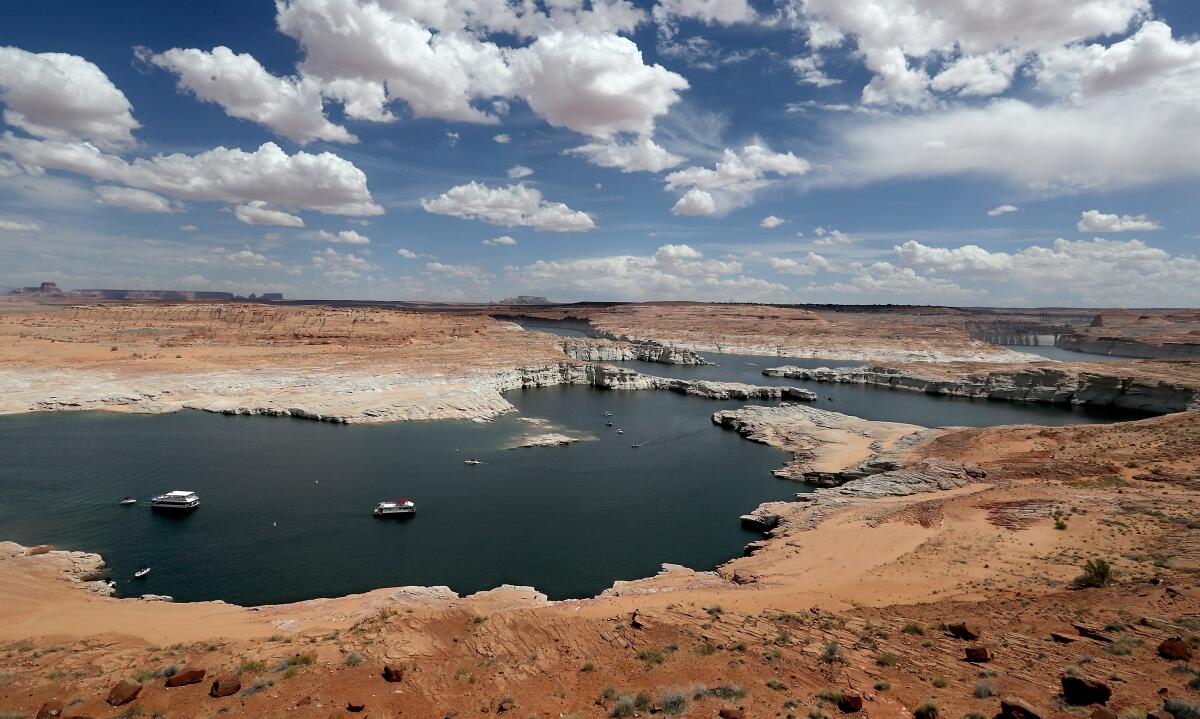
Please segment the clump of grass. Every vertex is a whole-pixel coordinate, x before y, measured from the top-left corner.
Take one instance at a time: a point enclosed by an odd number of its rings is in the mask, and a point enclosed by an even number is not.
[[[1141,644],[1141,640],[1132,637],[1124,636],[1104,645],[1104,650],[1109,653],[1118,656],[1126,656],[1131,654],[1133,649]]]
[[[579,668],[579,672],[590,672],[594,670],[594,664],[591,662],[584,662]]]
[[[357,651],[352,651],[345,656],[344,664],[349,667],[356,667],[362,664],[364,660],[363,655]]]
[[[682,690],[677,689],[665,692],[660,695],[659,705],[662,711],[669,715],[677,715],[682,714],[687,710],[689,701],[686,693]]]
[[[843,663],[847,661],[841,651],[840,646],[836,641],[830,641],[825,646],[819,658],[821,662],[826,664]]]
[[[705,610],[711,617],[716,618],[723,614],[724,612],[723,608],[719,605],[716,605],[709,607]]]
[[[266,665],[264,661],[258,660],[243,660],[236,671],[240,674],[245,673],[259,673],[265,671]]]
[[[840,690],[832,689],[822,689],[817,693],[818,698],[825,701],[836,704],[842,702],[843,695]]]
[[[913,712],[914,719],[938,719],[939,715],[939,708],[937,702],[932,700],[927,700],[918,706]]]
[[[665,662],[665,656],[662,649],[652,647],[648,647],[639,651],[636,656],[640,660],[644,662],[647,668],[649,668],[660,665]]]
[[[719,699],[727,700],[744,698],[748,693],[746,689],[740,685],[724,685],[712,688],[708,691],[711,695]]]
[[[709,693],[708,687],[702,683],[694,683],[691,688],[691,696],[693,700],[700,700]]]
[[[1075,586],[1081,588],[1097,588],[1106,586],[1112,579],[1112,569],[1110,564],[1104,559],[1097,558],[1088,560],[1083,567],[1083,572],[1072,581]]]
[[[1067,522],[1063,519],[1060,518],[1055,520],[1054,526],[1056,530],[1067,530],[1068,526]]]
[[[886,680],[880,680],[875,682],[874,689],[879,692],[886,691],[891,688],[891,684]]]
[[[241,696],[246,697],[251,696],[265,689],[274,685],[274,681],[265,677],[260,677],[255,680],[256,681],[241,692]]]
[[[985,679],[980,679],[975,685],[973,692],[973,696],[980,699],[990,698],[998,695],[998,690],[995,682]]]
[[[706,642],[697,646],[694,651],[697,655],[704,656],[710,656],[716,653],[718,650],[716,646],[710,642]]]
[[[901,632],[905,634],[916,635],[925,635],[925,628],[923,624],[913,621],[909,622],[905,623],[901,629]]]
[[[896,666],[899,660],[898,656],[896,654],[889,652],[882,652],[876,656],[876,664],[882,667],[891,667]]]
[[[306,654],[301,654],[297,653],[281,661],[276,667],[275,671],[285,671],[292,667],[309,665],[313,663],[313,656]]]
[[[766,686],[771,689],[779,691],[787,688],[785,684],[781,681],[777,679],[771,679],[766,682]]]
[[[933,679],[931,683],[934,687],[939,688],[945,688],[948,684],[947,680],[943,677],[939,676]]]

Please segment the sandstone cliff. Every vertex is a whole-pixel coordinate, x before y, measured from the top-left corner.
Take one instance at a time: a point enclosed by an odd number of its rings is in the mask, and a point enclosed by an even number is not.
[[[592,362],[607,361],[627,361],[636,360],[655,363],[685,365],[698,365],[711,364],[694,351],[677,347],[646,343],[617,343],[600,341],[578,340],[572,339],[559,343],[563,353],[574,359]]]
[[[1200,409],[1200,387],[1191,384],[1175,383],[1133,373],[1125,374],[1115,367],[1111,373],[1041,365],[1012,368],[987,368],[937,376],[914,369],[874,365],[860,368],[835,369],[823,368],[811,369],[789,366],[764,369],[763,375],[813,381],[872,385],[951,396],[1056,403],[1105,405],[1157,413],[1167,413]]]

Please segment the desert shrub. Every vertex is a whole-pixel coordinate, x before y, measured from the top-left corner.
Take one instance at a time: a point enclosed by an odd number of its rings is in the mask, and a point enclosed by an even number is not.
[[[1164,709],[1176,719],[1200,719],[1200,705],[1191,703],[1179,698],[1169,698],[1164,701]]]
[[[776,690],[783,690],[787,688],[785,684],[781,681],[777,679],[771,679],[766,682],[766,686],[771,689]]]
[[[266,668],[266,663],[260,660],[243,660],[236,671],[240,674],[243,673],[256,673],[264,671]]]
[[[612,719],[627,719],[635,716],[637,711],[634,705],[634,699],[633,695],[625,694],[618,697],[613,705],[608,712],[608,716]]]
[[[659,703],[662,711],[669,715],[676,715],[684,713],[687,709],[689,700],[684,691],[676,689],[665,692],[660,697]]]
[[[259,677],[248,687],[241,692],[241,696],[246,697],[251,696],[263,690],[264,689],[274,685],[274,681],[268,678],[263,677]]]
[[[899,660],[896,654],[889,652],[883,652],[876,656],[876,664],[882,667],[891,667],[897,664]]]
[[[747,694],[747,690],[740,685],[724,685],[710,689],[709,693],[713,696],[719,699],[727,700],[744,698]]]
[[[842,701],[843,696],[841,691],[836,689],[822,689],[817,693],[818,698],[825,701],[836,704]]]
[[[937,676],[931,682],[934,687],[938,688],[942,688],[946,687],[948,683],[944,677]]]
[[[299,666],[310,665],[313,661],[313,656],[306,654],[295,654],[281,661],[276,667],[275,671],[285,671],[290,668]]]
[[[925,635],[925,627],[921,623],[910,621],[903,625],[901,632],[906,634],[915,635]]]
[[[594,664],[591,662],[585,662],[580,666],[579,671],[582,672],[590,672],[594,670]]]
[[[641,650],[636,654],[637,658],[645,663],[647,668],[659,665],[665,661],[665,657],[663,651],[658,648],[647,647]]]
[[[839,645],[836,641],[830,641],[825,645],[822,653],[819,658],[820,662],[829,664],[846,662]]]
[[[913,712],[914,719],[938,719],[939,715],[939,711],[938,704],[932,700],[928,700],[919,705]]]
[[[363,655],[357,651],[353,651],[348,653],[344,660],[344,665],[351,667],[356,667],[362,664],[364,660]]]
[[[980,679],[975,685],[973,692],[974,697],[981,699],[993,697],[998,695],[998,689],[994,682],[987,679]]]
[[[1137,638],[1127,637],[1121,637],[1105,645],[1104,650],[1111,654],[1119,656],[1126,656],[1131,654],[1134,647],[1139,646],[1142,642]]]
[[[874,687],[875,690],[880,692],[889,690],[891,687],[890,682],[884,680],[880,680],[875,682]]]
[[[1082,573],[1073,580],[1073,584],[1077,587],[1104,587],[1112,580],[1112,570],[1110,565],[1105,559],[1090,559],[1085,563]]]

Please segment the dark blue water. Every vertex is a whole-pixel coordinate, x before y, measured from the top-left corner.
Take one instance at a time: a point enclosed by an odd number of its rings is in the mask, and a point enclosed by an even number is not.
[[[727,404],[660,392],[608,392],[570,386],[510,393],[523,416],[546,418],[599,438],[566,447],[505,450],[529,425],[507,416],[492,423],[432,422],[347,426],[292,419],[226,416],[192,412],[150,417],[103,413],[48,413],[0,417],[0,537],[26,544],[46,543],[103,554],[122,594],[161,593],[183,600],[220,599],[243,604],[274,603],[402,585],[446,585],[464,594],[508,583],[533,585],[555,598],[592,596],[618,580],[652,576],[664,561],[710,570],[759,536],[741,528],[737,517],[762,502],[789,497],[803,487],[770,476],[786,456],[711,425],[709,414]],[[121,496],[145,497],[174,488],[198,491],[203,504],[182,518],[156,514],[145,506],[118,507]],[[419,511],[412,520],[376,519],[370,513],[376,502],[400,496],[415,499]],[[604,427],[603,410],[611,410],[625,435]],[[145,580],[129,579],[141,564],[153,567]],[[479,467],[462,464],[471,454],[487,462]]]
[[[532,585],[555,598],[592,596],[617,580],[649,576],[665,561],[707,570],[738,554],[757,535],[742,529],[736,517],[765,501],[787,498],[804,487],[771,477],[786,455],[711,425],[712,411],[743,405],[659,392],[609,392],[577,386],[509,392],[507,396],[523,417],[543,417],[567,430],[593,434],[597,439],[561,448],[505,450],[533,427],[512,415],[488,423],[432,422],[347,426],[292,419],[224,416],[195,412],[148,416],[96,413],[47,413],[0,417],[0,538],[98,552],[105,556],[122,595],[158,593],[184,600],[221,599],[242,604],[274,603],[402,585],[446,585],[464,594],[508,583]],[[820,395],[816,406],[868,418],[932,426],[1031,423],[1050,425],[1113,421],[1143,416],[1129,411],[947,398],[855,385],[807,383],[762,376],[762,367],[781,365],[836,366],[855,363],[709,354],[720,365],[695,367],[629,362],[640,371],[667,376],[809,387]],[[152,513],[146,506],[120,507],[115,503],[126,494],[144,499],[172,488],[198,491],[203,505],[189,516],[173,517]],[[401,496],[415,499],[419,512],[410,520],[379,520],[369,514],[376,502]],[[144,581],[130,578],[142,564],[154,568]],[[625,434],[604,426],[606,409]],[[481,467],[462,464],[469,455],[486,461]]]

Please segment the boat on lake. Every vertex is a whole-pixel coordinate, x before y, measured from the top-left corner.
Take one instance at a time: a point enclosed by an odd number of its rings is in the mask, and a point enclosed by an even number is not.
[[[640,448],[642,445],[642,443],[635,443],[630,446],[633,448]]]
[[[150,573],[151,569],[148,565],[135,571],[133,576],[136,580],[144,577]]]
[[[612,412],[610,411],[605,411],[604,414],[605,417],[610,417],[612,416]]]
[[[153,509],[167,511],[190,511],[196,508],[200,502],[198,495],[194,492],[189,490],[173,490],[161,495],[157,495],[151,499],[151,505]]]
[[[380,502],[373,511],[373,515],[377,517],[396,516],[406,516],[415,514],[415,503],[410,500],[402,498],[399,498],[393,501],[388,501]]]
[[[464,464],[471,465],[479,465],[483,462],[473,457],[464,461]]]
[[[623,429],[619,428],[616,431],[616,433],[621,434],[623,434]]]
[[[137,503],[137,499],[127,496],[120,501],[119,504],[125,506],[132,505]]]

